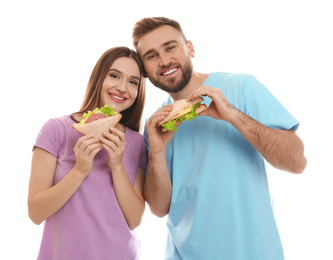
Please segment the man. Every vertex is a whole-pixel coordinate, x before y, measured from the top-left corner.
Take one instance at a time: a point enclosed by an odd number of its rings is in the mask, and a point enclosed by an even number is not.
[[[252,76],[244,74],[218,73],[204,74],[196,72],[193,68],[191,60],[194,56],[194,48],[192,43],[186,39],[179,24],[175,20],[159,17],[142,19],[135,25],[133,33],[134,45],[143,62],[150,81],[157,87],[169,93],[170,97],[161,109],[151,116],[146,125],[145,135],[149,146],[149,161],[144,189],[144,194],[152,213],[160,217],[167,215],[168,236],[166,252],[166,259],[178,259],[267,260],[284,259],[282,247],[273,214],[265,170],[264,159],[276,168],[295,173],[301,173],[306,165],[303,143],[295,132],[299,123],[267,90],[263,85]],[[176,100],[184,98],[190,100],[202,96],[208,109],[191,122],[185,121],[179,128],[177,133],[169,132],[162,133],[157,123],[167,116],[172,109],[172,103]]]

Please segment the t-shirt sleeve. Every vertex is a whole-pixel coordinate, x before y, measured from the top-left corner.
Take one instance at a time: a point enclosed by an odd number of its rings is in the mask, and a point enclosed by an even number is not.
[[[292,129],[296,131],[299,125],[299,123],[287,110],[257,79],[250,75],[245,82],[242,89],[242,93],[244,109],[244,113],[259,122],[266,126],[271,128],[283,130],[287,130]]]
[[[143,135],[145,140],[146,146],[146,150],[148,151],[149,150],[148,137],[146,125],[148,121],[148,120],[147,118],[144,128],[144,134]]]
[[[59,130],[57,126],[56,120],[52,119],[49,119],[43,126],[40,131],[38,135],[35,143],[33,147],[33,150],[37,147],[41,148],[47,151],[53,155],[57,158],[59,158],[60,139]]]
[[[147,150],[146,145],[145,138],[142,138],[140,154],[139,167],[146,168],[147,166]]]

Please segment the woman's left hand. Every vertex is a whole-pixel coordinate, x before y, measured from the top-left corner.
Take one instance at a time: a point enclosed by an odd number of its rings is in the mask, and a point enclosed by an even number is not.
[[[110,133],[103,133],[103,137],[100,138],[101,144],[104,149],[108,152],[109,156],[108,164],[110,168],[117,166],[118,166],[122,163],[123,155],[126,146],[125,133],[116,128],[112,127],[110,128]]]

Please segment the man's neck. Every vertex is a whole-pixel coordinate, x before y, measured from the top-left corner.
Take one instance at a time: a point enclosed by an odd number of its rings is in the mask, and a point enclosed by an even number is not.
[[[198,73],[194,71],[190,80],[186,86],[180,91],[176,93],[169,93],[169,94],[172,98],[174,100],[184,99],[185,98],[195,90],[200,87],[207,78],[209,75],[210,74],[206,74]]]

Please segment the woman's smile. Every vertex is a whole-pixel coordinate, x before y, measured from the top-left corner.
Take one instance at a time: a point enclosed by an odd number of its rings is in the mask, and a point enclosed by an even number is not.
[[[110,98],[115,102],[120,103],[122,103],[126,101],[127,99],[126,97],[120,94],[116,93],[109,93]]]

